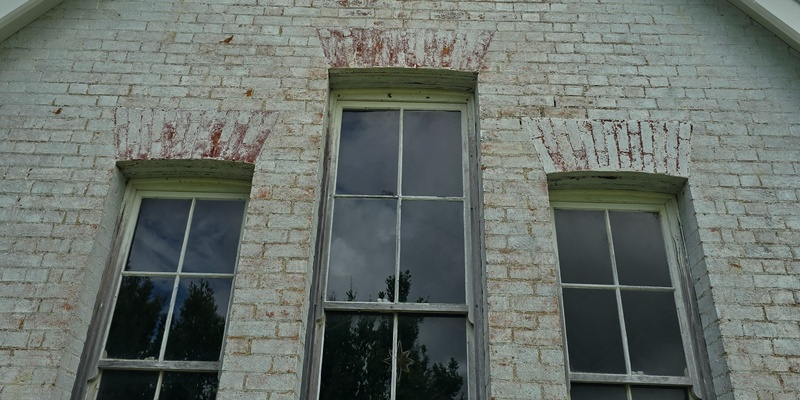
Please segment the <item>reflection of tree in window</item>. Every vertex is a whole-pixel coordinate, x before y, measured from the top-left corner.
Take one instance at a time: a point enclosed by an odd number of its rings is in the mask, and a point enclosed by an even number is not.
[[[187,297],[180,309],[179,317],[172,322],[165,358],[175,360],[192,360],[213,361],[218,360],[224,331],[225,319],[217,313],[218,306],[214,297],[214,291],[210,286],[208,281],[201,278],[198,285],[191,281]]]
[[[160,347],[163,328],[167,315],[163,310],[168,296],[154,292],[155,286],[150,277],[131,276],[123,278],[120,289],[115,311],[115,316],[111,325],[106,350],[109,357],[128,359],[143,359],[149,357],[157,357]]]
[[[391,359],[393,348],[403,349],[405,360],[398,360],[397,370],[398,374],[396,394],[397,399],[420,399],[443,400],[465,399],[464,379],[458,362],[452,356],[447,363],[431,362],[426,345],[419,342],[420,326],[427,317],[417,314],[399,314],[398,337],[400,342],[392,346],[393,314],[329,312],[327,316],[321,378],[320,399],[390,399],[392,366],[386,361]],[[399,278],[399,301],[405,303],[411,288],[411,275],[409,271],[402,271]],[[379,293],[378,298],[389,297],[389,301],[394,301],[394,277],[386,277],[386,290]],[[347,301],[353,301],[355,294],[349,293]],[[418,298],[415,302],[423,302],[424,298]]]

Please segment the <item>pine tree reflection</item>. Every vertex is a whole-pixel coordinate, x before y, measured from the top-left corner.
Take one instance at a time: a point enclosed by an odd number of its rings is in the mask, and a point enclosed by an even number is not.
[[[403,357],[398,357],[396,399],[400,400],[411,399],[450,400],[465,399],[464,379],[456,359],[451,357],[448,363],[431,362],[426,345],[420,343],[420,327],[425,317],[418,314],[403,314],[399,316],[398,335],[399,343],[392,345],[393,316],[389,314],[351,313],[341,313],[329,312],[327,317],[320,390],[320,399],[386,400],[390,398],[391,365],[385,361],[394,349],[402,349]],[[407,270],[401,272],[399,278],[399,302],[407,302],[411,287],[411,273]],[[386,278],[386,290],[378,293],[378,298],[394,302],[395,280],[392,275]],[[355,299],[355,289],[351,288],[347,293],[347,302]],[[416,303],[426,302],[424,298],[417,298]]]
[[[163,328],[167,315],[165,305],[168,299],[167,294],[159,293],[156,289],[151,277],[128,276],[122,279],[113,319],[106,346],[107,357],[123,359],[143,359],[151,357],[157,357],[160,347],[160,340],[163,334]]]
[[[187,296],[178,313],[177,319],[173,321],[168,341],[165,358],[172,360],[215,361],[219,359],[220,350],[224,332],[225,319],[217,313],[218,307],[214,298],[215,293],[206,279],[200,279],[198,284],[190,282]]]
[[[122,281],[115,311],[114,319],[106,346],[107,357],[119,359],[152,359],[158,357],[163,339],[167,313],[166,306],[170,293],[159,288],[153,277],[125,276]],[[215,291],[207,280],[199,279],[198,283],[189,282],[187,294],[171,325],[165,359],[169,360],[214,361],[219,359],[224,332],[225,318],[218,314],[218,305],[215,299]],[[217,373],[165,373],[161,388],[161,398],[208,400],[216,398],[217,384]],[[100,389],[101,398],[125,399],[130,398],[148,398],[153,394],[134,395],[139,392],[152,393],[155,389],[158,375],[126,372],[104,372],[104,383]],[[140,388],[132,391],[123,386],[113,384],[115,375],[121,375],[123,380],[142,375]],[[160,280],[174,282],[172,277]]]

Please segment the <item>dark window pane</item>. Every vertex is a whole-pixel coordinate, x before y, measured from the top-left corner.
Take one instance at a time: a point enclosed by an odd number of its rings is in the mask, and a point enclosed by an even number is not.
[[[581,283],[612,284],[613,280],[607,232],[605,223],[604,212],[600,211],[566,210],[555,210],[556,231],[558,246],[559,264],[562,282],[569,283]]]
[[[644,387],[635,386],[631,386],[632,400],[689,400],[688,391],[684,388],[649,387],[643,386]]]
[[[380,194],[395,195],[397,190],[397,177],[399,130],[399,111],[364,111],[344,110],[342,114],[341,134],[337,172],[336,194]]]
[[[402,191],[404,195],[455,196],[462,196],[462,146],[461,113],[457,111],[405,111],[403,121],[403,186]]]
[[[632,291],[622,291],[622,301],[631,362],[632,372],[642,371],[646,374],[657,375],[686,376],[686,366],[674,297],[673,293]]]
[[[609,290],[577,289],[563,288],[564,309],[570,367],[571,372],[626,373],[615,291]]]
[[[126,276],[122,280],[106,345],[107,358],[132,359],[144,359],[150,357],[158,357],[160,349],[172,291],[174,283],[174,278],[166,278]]]
[[[582,384],[581,384],[574,383],[571,385],[570,396],[570,400],[627,400],[627,395],[625,386],[617,385]]]
[[[128,259],[125,267],[126,271],[154,271],[163,272],[176,271],[186,228],[191,201],[187,199],[160,199],[146,198],[142,201]]]
[[[388,300],[392,295],[386,289],[394,284],[396,237],[396,200],[358,199],[339,199],[335,200],[328,276],[327,299],[331,301],[377,301],[381,298]]]
[[[104,370],[102,374],[97,400],[152,400],[155,394],[159,372],[144,372],[124,371]]]
[[[462,317],[407,315],[400,315],[398,330],[399,345],[397,351],[397,388],[396,399],[401,400],[412,400],[467,399],[467,367],[466,320]]]
[[[402,207],[400,267],[401,273],[399,292],[400,302],[465,303],[465,271],[463,207],[461,202],[437,201],[402,201]]]
[[[609,216],[611,225],[619,282],[624,285],[657,286],[671,287],[671,283],[664,241],[660,221],[657,213],[641,212],[610,212]]]
[[[204,400],[212,400],[216,398],[218,383],[218,378],[216,373],[165,373],[163,378],[159,399]]]
[[[195,206],[182,271],[189,272],[232,273],[235,265],[244,210],[245,202],[241,200],[227,201],[198,200]]]
[[[326,316],[319,399],[326,400],[352,399],[357,400],[389,400],[391,383],[392,315],[386,315],[362,313],[358,314],[328,312]]]
[[[231,279],[205,279],[201,278],[187,279],[180,279],[165,356],[169,360],[210,361],[218,361],[224,333],[225,321],[231,289]]]

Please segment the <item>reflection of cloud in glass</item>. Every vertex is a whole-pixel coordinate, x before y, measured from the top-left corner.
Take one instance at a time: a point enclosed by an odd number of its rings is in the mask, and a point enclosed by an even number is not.
[[[457,111],[405,111],[403,123],[403,195],[462,196],[462,152],[461,113]]]
[[[611,226],[618,274],[620,284],[629,285],[654,286],[671,286],[665,246],[658,214],[646,212],[622,212],[615,211],[608,213]]]
[[[569,283],[586,283],[609,284],[613,283],[611,263],[605,219],[603,211],[570,210],[558,209],[555,213],[556,232],[558,244],[559,265],[562,282]]]
[[[191,200],[161,199],[146,198],[142,201],[128,261],[126,265],[126,270],[133,271],[150,271],[167,272],[176,270],[187,221]]]
[[[626,372],[615,292],[611,290],[564,288],[563,293],[565,325],[568,347],[570,370],[576,372],[619,373]]]
[[[395,194],[396,190],[399,131],[399,111],[381,111],[377,110],[363,111],[345,110],[342,114],[342,121],[337,172],[336,194]]]
[[[458,370],[466,379],[465,366],[467,365],[466,350],[466,320],[462,317],[449,317],[429,316],[423,318],[420,325],[418,345],[425,345],[431,364],[436,363],[447,365],[451,358],[455,359],[459,366]]]
[[[411,276],[411,290],[407,301],[415,302],[421,297],[425,302],[438,303],[465,303],[465,277],[463,211],[462,202],[440,201],[402,201],[401,254],[401,271],[410,270]]]
[[[685,376],[686,372],[686,365],[674,296],[672,292],[650,292],[625,290],[621,294],[632,371],[642,371],[647,374],[654,375]]]
[[[395,267],[395,242],[396,200],[360,199],[344,199],[340,198],[335,201],[326,299],[331,300],[339,300],[376,301],[380,292],[385,291],[386,285],[385,280],[387,276],[393,276]],[[354,297],[346,295],[352,288]]]
[[[242,220],[244,211],[244,201],[239,200],[231,201],[197,200],[195,207],[182,271],[194,272],[233,273],[238,246]]]

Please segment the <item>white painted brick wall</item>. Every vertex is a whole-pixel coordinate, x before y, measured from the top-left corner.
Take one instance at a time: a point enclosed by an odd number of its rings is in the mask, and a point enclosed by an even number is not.
[[[800,54],[722,0],[667,0],[530,2],[526,1],[274,0],[267,2],[233,0],[68,0],[0,44],[0,399],[68,399],[118,212],[122,179],[115,174],[117,110],[160,109],[177,116],[192,111],[277,112],[278,118],[256,163],[221,384],[220,399],[295,399],[299,396],[320,177],[329,62],[317,32],[321,29],[419,30],[461,32],[473,41],[493,34],[478,77],[482,157],[491,398],[565,399],[564,365],[555,288],[555,268],[545,171],[526,120],[583,121],[591,120],[674,121],[693,125],[687,190],[680,198],[717,399],[775,400],[800,398],[800,218],[797,211],[800,192]]]

